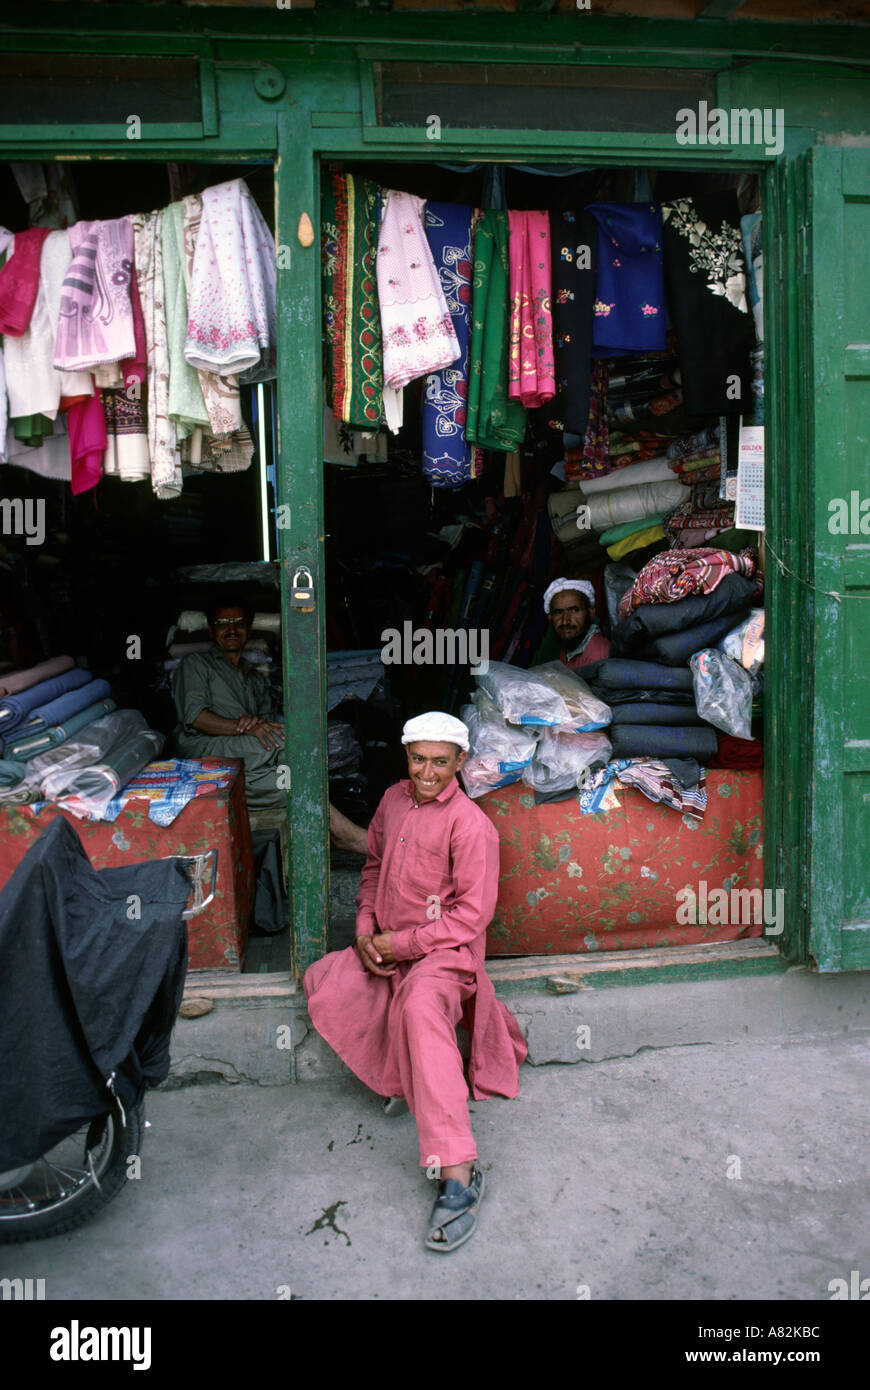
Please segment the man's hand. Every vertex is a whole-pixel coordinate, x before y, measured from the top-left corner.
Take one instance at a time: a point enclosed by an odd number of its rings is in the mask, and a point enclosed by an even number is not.
[[[357,937],[355,944],[364,967],[373,975],[383,977],[388,977],[396,973],[396,967],[390,947],[391,933]],[[386,954],[382,947],[382,943],[386,943]]]
[[[237,734],[254,736],[265,749],[282,748],[284,741],[284,728],[283,724],[270,721],[258,716],[248,715],[241,715],[237,721],[236,730]]]

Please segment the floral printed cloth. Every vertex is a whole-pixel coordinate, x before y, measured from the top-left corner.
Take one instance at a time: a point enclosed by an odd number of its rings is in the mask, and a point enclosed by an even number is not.
[[[675,549],[655,555],[640,571],[632,587],[620,600],[620,615],[624,620],[639,605],[649,603],[666,603],[685,598],[693,594],[713,592],[728,574],[736,572],[751,578],[755,573],[756,565],[753,553],[749,549],[736,554],[722,549],[702,548],[683,550]]]
[[[587,209],[550,211],[553,292],[552,303],[557,390],[551,427],[582,435],[586,428],[589,412],[592,336],[593,332],[598,230],[594,217]]]
[[[525,211],[509,211],[510,316],[509,335],[509,398],[520,400],[528,409],[540,406],[553,399],[556,391],[551,298],[551,251],[549,218],[547,212]]]
[[[473,477],[475,448],[466,438],[472,279],[472,236],[474,208],[455,204],[428,202],[424,217],[426,234],[459,344],[460,355],[456,362],[427,377],[423,402],[423,476],[433,487],[459,487]]]
[[[277,273],[274,239],[244,180],[237,179],[203,189],[202,212],[189,287],[185,357],[190,364],[204,371],[243,374],[246,382],[267,380],[275,377],[277,324],[276,297]]]
[[[606,357],[629,353],[664,350],[666,346],[666,325],[662,247],[662,212],[658,204],[599,203],[589,205],[588,210],[598,222],[598,263],[593,333],[593,354]]]
[[[678,199],[662,207],[663,226],[662,241],[670,311],[676,336],[685,408],[689,414],[746,414],[752,397],[749,351],[754,345],[754,331],[746,294],[746,276],[737,197],[733,190]]]
[[[334,418],[356,429],[370,430],[378,428],[383,414],[383,366],[376,266],[380,216],[380,188],[374,181],[334,170],[323,182],[321,217],[321,243],[327,396]]]
[[[146,338],[148,451],[150,456],[152,488],[159,500],[168,500],[180,495],[182,488],[181,462],[174,424],[169,417],[169,358],[164,297],[161,225],[162,212],[133,215],[135,266]]]
[[[413,380],[451,365],[461,357],[460,346],[423,225],[422,216],[425,200],[409,194],[389,189],[380,230],[377,258],[377,282],[382,327],[384,383],[387,388],[400,389]]]
[[[500,840],[499,902],[487,933],[487,956],[576,953],[694,944],[762,936],[764,923],[732,918],[730,926],[707,921],[702,909],[698,925],[683,924],[676,918],[679,891],[689,888],[700,897],[699,883],[706,882],[707,891],[761,888],[763,879],[763,784],[761,771],[706,770],[707,806],[701,821],[692,805],[680,814],[667,801],[683,795],[681,788],[651,777],[646,763],[643,789],[622,785],[614,797],[615,778],[608,779],[594,813],[585,813],[581,801],[586,791],[567,801],[535,805],[534,795],[520,783],[486,793],[476,803],[498,829]],[[648,797],[656,789],[668,798],[655,805]]]

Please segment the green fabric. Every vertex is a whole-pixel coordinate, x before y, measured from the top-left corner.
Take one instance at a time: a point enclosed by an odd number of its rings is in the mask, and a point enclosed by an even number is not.
[[[36,448],[41,447],[45,438],[54,435],[54,422],[41,414],[37,413],[28,416],[12,418],[10,421],[15,439],[24,444]]]
[[[474,235],[474,270],[466,432],[467,439],[483,448],[511,452],[521,444],[525,435],[526,409],[518,400],[508,400],[509,276],[508,243],[508,213],[489,210],[483,213],[477,223]]]
[[[16,786],[21,782],[27,770],[26,763],[21,761],[10,759],[0,759],[0,787],[9,788]]]
[[[552,625],[548,625],[547,630],[533,657],[532,666],[536,666],[559,659],[561,647]]]
[[[661,525],[666,514],[663,512],[613,526],[601,534],[598,539],[600,545],[606,547],[615,543],[639,531],[652,527]]]
[[[29,759],[49,749],[57,747],[70,740],[80,731],[94,721],[113,711],[116,707],[116,702],[110,697],[99,701],[67,719],[62,725],[51,726],[31,735],[20,733],[8,742],[5,751],[15,758]]]
[[[379,186],[371,180],[349,174],[334,174],[326,182],[322,207],[324,259],[323,294],[326,334],[331,347],[331,370],[327,379],[335,417],[357,429],[376,430],[383,414],[383,359],[376,268],[380,202]]]
[[[758,532],[735,528],[730,528],[719,533],[712,539],[704,544],[736,553],[744,549],[757,549],[759,542]]]
[[[194,653],[184,659],[173,675],[172,690],[179,718],[174,735],[179,755],[194,758],[210,757],[243,759],[245,767],[245,788],[248,807],[255,809],[286,805],[286,791],[277,786],[277,767],[284,762],[284,749],[265,749],[253,735],[207,735],[193,729],[193,720],[205,709],[222,718],[235,719],[244,713],[272,719],[272,705],[266,680],[244,657],[236,667],[216,649],[205,653]]]
[[[614,543],[607,550],[607,554],[613,562],[619,561],[634,550],[640,549],[666,539],[665,531],[661,525],[653,525],[645,529]]]
[[[182,202],[174,202],[164,209],[160,225],[163,259],[163,281],[167,347],[169,359],[169,417],[175,422],[177,438],[181,441],[191,435],[197,426],[208,427],[210,422],[204,399],[198,371],[185,359],[184,352],[188,318],[188,300],[184,269],[185,258],[184,239],[184,208]]]

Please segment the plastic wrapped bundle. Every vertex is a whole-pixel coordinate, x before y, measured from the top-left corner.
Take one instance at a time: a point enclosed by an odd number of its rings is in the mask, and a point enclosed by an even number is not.
[[[717,649],[739,663],[752,675],[756,674],[764,664],[764,631],[765,619],[764,610],[756,608],[752,610],[749,616],[716,644]]]
[[[488,791],[517,781],[532,759],[538,739],[538,732],[507,724],[496,705],[479,690],[474,697],[474,702],[462,708],[460,717],[469,729],[470,750],[461,772],[464,787],[469,797],[476,799]]]
[[[569,711],[568,719],[559,726],[564,732],[588,733],[607,726],[611,721],[610,707],[594,694],[578,673],[565,666],[561,661],[556,660],[534,668],[534,673],[545,680],[564,701]]]
[[[751,739],[752,695],[752,682],[748,673],[728,656],[714,649],[706,649],[693,656],[690,661],[697,709],[700,716],[725,733],[743,739]]]
[[[522,773],[522,781],[538,793],[551,794],[570,790],[583,784],[592,765],[605,765],[611,758],[611,744],[607,736],[600,732],[578,733],[546,729],[542,734],[531,763]]]

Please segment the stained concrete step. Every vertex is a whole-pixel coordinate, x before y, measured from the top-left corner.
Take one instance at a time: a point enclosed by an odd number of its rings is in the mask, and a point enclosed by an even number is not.
[[[870,1032],[870,971],[825,976],[781,960],[775,947],[763,941],[750,940],[704,946],[488,961],[487,967],[498,994],[512,1009],[529,1044],[529,1064],[594,1062],[633,1055],[645,1049],[742,1041],[748,1038],[780,1039]],[[188,978],[184,1003],[212,1004],[209,1011],[196,1018],[179,1017],[173,1034],[171,1074],[164,1087],[223,1081],[277,1085],[344,1074],[348,1070],[314,1030],[306,1013],[304,994],[287,973],[230,976],[224,972],[198,972]]]

